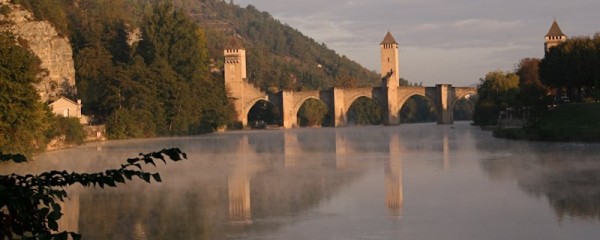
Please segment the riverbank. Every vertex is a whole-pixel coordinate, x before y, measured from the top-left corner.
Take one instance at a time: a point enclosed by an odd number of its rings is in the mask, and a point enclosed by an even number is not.
[[[600,104],[596,103],[572,103],[558,106],[551,110],[536,123],[529,127],[522,128],[502,129],[496,129],[493,133],[495,137],[519,140],[542,141],[588,142],[600,142]]]

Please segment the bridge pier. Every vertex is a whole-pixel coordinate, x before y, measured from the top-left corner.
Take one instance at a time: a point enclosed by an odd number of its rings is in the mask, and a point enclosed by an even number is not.
[[[293,128],[298,126],[297,119],[296,111],[294,109],[293,92],[289,91],[282,91],[281,94],[281,104],[283,127],[286,129]]]
[[[438,124],[453,124],[453,110],[451,104],[453,101],[453,90],[452,85],[448,84],[436,84],[436,89],[437,121]]]
[[[346,107],[344,103],[344,90],[342,89],[335,88],[331,91],[333,91],[333,100],[332,109],[329,110],[333,114],[334,124],[335,127],[346,126],[347,124],[346,114],[348,114],[343,110],[347,108]]]

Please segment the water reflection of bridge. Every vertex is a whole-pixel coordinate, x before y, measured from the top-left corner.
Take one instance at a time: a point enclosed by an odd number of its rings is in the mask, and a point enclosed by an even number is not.
[[[357,169],[358,165],[364,164],[364,159],[359,158],[361,152],[368,150],[382,153],[385,161],[383,165],[384,177],[384,186],[380,186],[385,192],[385,203],[391,216],[401,216],[404,202],[402,157],[407,152],[398,134],[384,135],[384,145],[369,145],[364,142],[356,142],[356,136],[345,132],[327,129],[324,131],[334,131],[331,135],[324,136],[328,143],[318,142],[322,145],[312,145],[310,134],[294,131],[277,132],[273,142],[279,144],[274,147],[282,150],[283,162],[283,167],[289,173],[295,172],[299,173],[307,170],[317,168],[321,169],[325,168],[340,172],[346,171],[350,169]],[[239,140],[237,152],[241,153],[235,163],[234,170],[228,178],[229,206],[229,215],[231,223],[240,224],[252,224],[252,202],[251,197],[257,195],[251,194],[253,178],[260,177],[261,168],[266,167],[259,163],[261,148],[253,145],[253,140],[260,146],[262,140],[253,139],[251,134],[243,134]],[[449,154],[448,135],[443,135],[441,145],[437,148],[442,150],[444,169],[450,163]],[[286,189],[283,191],[304,191],[301,189]]]
[[[259,101],[266,101],[272,103],[282,115],[283,127],[288,128],[297,127],[298,120],[297,115],[300,108],[307,100],[312,99],[320,100],[328,106],[329,112],[333,117],[333,126],[344,126],[348,124],[348,110],[357,99],[365,97],[373,100],[383,108],[384,124],[391,125],[396,125],[400,123],[399,112],[406,101],[413,96],[421,96],[431,100],[436,107],[437,111],[438,124],[452,124],[454,120],[453,114],[454,106],[460,99],[468,95],[476,93],[476,89],[471,87],[454,87],[449,84],[438,84],[433,87],[417,87],[399,86],[399,79],[398,44],[389,32],[380,45],[381,53],[381,67],[382,79],[380,87],[352,88],[335,88],[326,90],[297,92],[291,91],[282,91],[272,94],[266,94],[247,81],[246,68],[246,51],[237,44],[233,44],[224,50],[225,64],[224,68],[225,74],[225,84],[234,100],[234,105],[238,119],[243,126],[247,126],[250,109]]]
[[[376,176],[381,180],[375,185],[368,186],[383,194],[377,204],[392,217],[402,216],[405,201],[403,171],[403,160],[415,157],[413,147],[408,140],[402,138],[398,131],[391,131],[387,128],[373,127],[382,134],[361,135],[365,128],[321,129],[318,136],[310,128],[287,131],[272,131],[225,133],[227,144],[202,146],[188,152],[188,156],[193,156],[200,152],[214,151],[218,155],[210,155],[206,161],[194,159],[189,162],[195,166],[193,170],[177,168],[175,175],[164,175],[165,183],[153,185],[131,183],[136,186],[130,189],[130,184],[104,192],[85,189],[73,196],[75,201],[65,205],[65,217],[70,216],[66,225],[73,226],[84,234],[91,239],[107,239],[123,237],[138,239],[156,236],[179,236],[181,240],[187,237],[210,233],[208,239],[225,239],[219,234],[251,228],[258,231],[278,227],[262,222],[266,219],[278,218],[297,215],[327,204],[352,182],[367,176]],[[437,141],[438,146],[432,146],[432,151],[444,150],[444,156],[449,156],[447,141]],[[166,226],[160,222],[178,222],[173,226]],[[370,172],[371,166],[378,166],[379,170]],[[368,172],[377,175],[363,175]],[[441,136],[435,139],[445,139]]]

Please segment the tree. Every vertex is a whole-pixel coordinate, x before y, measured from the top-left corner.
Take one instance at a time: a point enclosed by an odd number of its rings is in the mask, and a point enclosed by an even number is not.
[[[383,121],[383,111],[380,105],[375,101],[365,97],[360,97],[351,105],[349,109],[347,114],[348,118],[348,122],[358,125],[380,125]]]
[[[308,99],[300,108],[298,112],[298,119],[300,126],[309,126],[309,127],[322,125],[325,118],[328,113],[328,109],[326,104],[321,101],[314,99]]]
[[[459,121],[472,120],[473,118],[474,107],[477,100],[476,101],[477,97],[476,95],[472,95],[467,98],[462,98],[456,102],[453,111],[454,120]]]
[[[517,97],[521,104],[528,109],[524,110],[533,116],[538,116],[545,111],[547,107],[551,102],[552,98],[549,94],[549,89],[544,85],[542,83],[539,76],[539,71],[540,59],[532,58],[526,58],[521,60],[516,69],[516,73],[519,77],[519,93]]]
[[[69,173],[65,171],[54,171],[44,172],[38,175],[27,174],[23,176],[18,174],[0,175],[0,225],[0,239],[38,239],[67,240],[69,235],[74,239],[82,239],[79,234],[71,232],[64,232],[58,233],[58,221],[62,215],[60,206],[58,202],[64,201],[68,196],[65,188],[72,185],[79,184],[86,187],[116,187],[118,183],[125,183],[136,177],[148,183],[152,181],[161,182],[160,174],[146,172],[142,169],[141,164],[150,164],[155,165],[159,159],[165,163],[167,158],[173,161],[179,161],[187,158],[186,154],[175,148],[145,154],[141,154],[135,158],[127,159],[127,163],[123,164],[117,169],[110,169],[103,172],[93,173]],[[27,162],[26,157],[22,155],[4,154],[0,151],[0,162],[12,161],[18,163]]]
[[[10,153],[17,153],[17,152],[29,154],[44,149],[48,141],[45,134],[49,127],[50,112],[40,100],[40,98],[33,85],[39,81],[36,76],[40,70],[39,67],[40,61],[33,53],[26,49],[17,45],[15,37],[9,33],[1,32],[0,35],[0,151]]]
[[[496,125],[500,111],[504,110],[509,107],[517,107],[517,102],[516,97],[519,90],[519,78],[516,74],[507,72],[495,71],[486,74],[485,78],[480,79],[480,83],[477,88],[477,93],[479,97],[475,105],[473,116],[474,124],[482,126],[491,125]]]
[[[436,112],[436,108],[432,101],[424,97],[420,96],[413,96],[406,101],[402,107],[400,111],[400,118],[402,123],[413,123],[428,122],[432,122],[436,121],[437,116]]]
[[[582,100],[589,96],[594,96],[595,100],[600,100],[600,69],[596,66],[600,66],[600,34],[597,34],[593,37],[578,37],[572,38],[561,44],[550,49],[541,61],[539,70],[542,83],[557,90],[559,95],[565,93],[571,100]]]

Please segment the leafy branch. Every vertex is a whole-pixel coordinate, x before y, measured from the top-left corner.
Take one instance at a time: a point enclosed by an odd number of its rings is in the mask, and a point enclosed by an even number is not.
[[[116,187],[118,183],[125,183],[136,177],[148,183],[163,181],[158,173],[145,172],[142,168],[142,164],[151,164],[155,166],[157,161],[161,161],[166,164],[167,160],[176,161],[187,159],[187,155],[177,148],[172,148],[146,154],[140,153],[138,157],[129,159],[117,169],[110,169],[103,172],[93,173],[79,173],[63,171],[54,171],[44,172],[38,175],[27,174],[23,175],[14,174],[6,175],[0,175],[0,239],[39,239],[66,240],[70,235],[74,240],[81,239],[81,235],[73,232],[58,232],[58,221],[62,215],[60,205],[56,202],[63,201],[68,197],[65,188],[78,183],[86,187],[92,186],[101,188],[108,187]],[[0,154],[0,161],[13,161],[18,163],[25,162],[26,158],[22,155]]]

